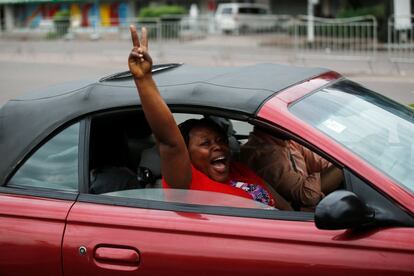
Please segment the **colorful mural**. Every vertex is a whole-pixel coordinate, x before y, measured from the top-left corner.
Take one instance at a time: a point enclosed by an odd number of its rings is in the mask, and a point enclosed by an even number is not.
[[[104,3],[106,4],[100,4],[100,16],[101,26],[108,27],[106,26],[110,26],[110,8],[109,4]]]
[[[18,10],[18,17],[16,18],[20,25],[34,28],[39,26],[43,20],[51,20],[56,12],[62,10],[69,10],[71,19],[71,27],[96,27],[96,25],[107,27],[112,26],[124,25],[128,24],[127,19],[129,12],[129,6],[127,2],[123,1],[119,1],[115,2],[101,2],[98,8],[95,3],[81,3],[83,2],[68,4],[64,3],[56,4],[52,3],[32,4],[25,5]]]
[[[71,19],[71,23],[72,27],[80,27],[81,25],[81,23],[82,15],[80,6],[77,4],[71,4],[70,9]]]
[[[130,23],[126,21],[129,15],[129,8],[127,3],[125,2],[120,2],[118,8],[118,12],[119,24],[122,26],[126,26]]]
[[[41,8],[40,6],[31,4],[32,5],[28,5],[27,10],[27,16],[25,20],[26,24],[24,25],[28,26],[33,27],[37,26],[40,22],[41,18],[42,20]]]

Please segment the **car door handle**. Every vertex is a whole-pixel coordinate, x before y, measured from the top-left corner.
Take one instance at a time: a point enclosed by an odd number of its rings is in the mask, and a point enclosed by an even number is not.
[[[120,248],[104,247],[100,247],[95,250],[94,258],[98,261],[101,262],[106,262],[123,264],[130,265],[138,265],[140,261],[140,255],[138,251],[134,249],[128,248]]]

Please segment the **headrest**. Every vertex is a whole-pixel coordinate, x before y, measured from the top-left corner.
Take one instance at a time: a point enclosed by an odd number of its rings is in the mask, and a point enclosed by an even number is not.
[[[150,169],[152,173],[155,178],[160,178],[161,176],[161,163],[160,156],[157,145],[154,145],[153,147],[143,150],[141,156],[141,160],[139,164],[139,167],[144,167]]]

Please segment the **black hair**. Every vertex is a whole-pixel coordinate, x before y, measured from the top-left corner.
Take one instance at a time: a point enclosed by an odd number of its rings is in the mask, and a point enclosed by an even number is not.
[[[204,118],[200,119],[189,119],[178,125],[185,142],[188,147],[189,143],[189,134],[192,129],[196,127],[206,127],[212,129],[222,136],[226,141],[227,143],[228,138],[226,133],[225,130],[212,120],[208,118]]]

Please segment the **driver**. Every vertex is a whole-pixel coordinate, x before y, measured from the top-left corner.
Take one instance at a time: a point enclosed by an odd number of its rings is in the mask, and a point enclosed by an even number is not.
[[[291,140],[284,140],[276,137],[255,126],[247,141],[241,148],[241,161],[253,170],[277,191],[281,195],[290,202],[294,209],[304,211],[314,211],[315,207],[324,196],[339,188],[343,179],[342,171],[335,166],[312,151]]]
[[[144,113],[156,139],[160,153],[161,163],[161,170],[163,177],[163,184],[164,188],[190,189],[221,192],[253,199],[257,201],[275,207],[275,200],[270,191],[258,176],[242,164],[231,161],[230,151],[226,134],[219,126],[209,119],[196,120],[192,119],[183,123],[179,129],[170,110],[162,98],[152,77],[152,60],[148,52],[148,45],[147,30],[142,27],[142,36],[140,42],[135,26],[130,26],[133,47],[128,59],[128,64],[138,91]]]

